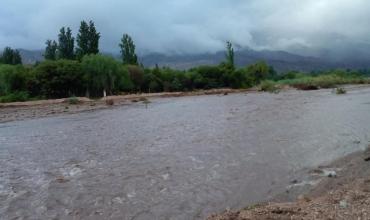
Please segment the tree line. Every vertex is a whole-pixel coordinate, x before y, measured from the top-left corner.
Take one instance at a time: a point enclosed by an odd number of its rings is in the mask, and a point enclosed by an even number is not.
[[[33,99],[56,98],[63,98],[75,96],[101,97],[105,95],[114,95],[122,93],[176,91],[190,91],[200,89],[209,89],[229,87],[234,88],[247,88],[257,85],[266,80],[285,80],[289,77],[296,78],[302,78],[301,73],[278,75],[272,66],[268,65],[263,61],[241,68],[236,68],[234,49],[231,42],[227,42],[225,48],[225,61],[215,66],[200,66],[183,71],[157,65],[153,68],[146,68],[139,64],[135,43],[127,33],[123,35],[118,45],[121,53],[121,63],[112,57],[101,54],[99,50],[99,42],[101,35],[96,29],[94,22],[82,21],[76,38],[72,35],[72,30],[68,27],[62,27],[59,32],[57,40],[47,40],[44,54],[45,60],[34,65],[21,65],[22,61],[19,51],[6,47],[0,59],[0,97],[0,101],[4,102],[15,101],[23,101]],[[329,71],[321,74],[333,74]]]

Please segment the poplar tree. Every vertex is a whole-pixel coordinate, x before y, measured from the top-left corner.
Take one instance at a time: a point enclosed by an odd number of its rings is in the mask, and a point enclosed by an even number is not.
[[[15,65],[22,64],[22,60],[19,50],[13,50],[13,55],[12,64]]]
[[[13,64],[13,49],[12,49],[9,47],[5,47],[5,49],[3,51],[2,58],[2,62],[5,64]]]
[[[13,50],[12,48],[8,47],[6,47],[3,52],[1,59],[2,63],[12,65],[22,64],[22,59],[19,51],[17,50]]]
[[[95,25],[93,21],[90,21],[89,24],[89,54],[95,54],[99,53],[99,47],[100,33],[98,33],[95,27]]]
[[[99,53],[99,47],[100,33],[97,32],[95,26],[94,22],[90,21],[88,25],[88,22],[82,21],[80,27],[79,32],[76,39],[77,43],[77,47],[76,52],[78,59],[83,59],[81,58],[85,55],[91,54],[95,54]]]
[[[132,39],[128,34],[124,34],[119,45],[121,49],[121,54],[123,63],[126,64],[134,65],[138,65],[138,60],[137,56],[135,52],[135,45]]]
[[[58,46],[56,42],[51,40],[47,40],[45,44],[46,44],[46,46],[44,54],[44,58],[47,60],[56,60],[57,58],[57,52]]]
[[[235,68],[234,55],[234,50],[233,46],[231,42],[227,42],[226,45],[226,63],[233,69]]]
[[[59,36],[58,51],[58,58],[61,59],[69,59],[71,60],[75,58],[74,51],[74,37],[72,37],[72,32],[70,28],[68,27],[66,31],[65,27],[62,27],[60,30]]]

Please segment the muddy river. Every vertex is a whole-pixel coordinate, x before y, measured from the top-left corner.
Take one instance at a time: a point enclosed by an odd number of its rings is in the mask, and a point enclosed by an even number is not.
[[[370,88],[348,90],[347,95],[334,95],[331,90],[309,91],[287,91],[279,94],[257,93],[154,99],[146,106],[140,103],[80,114],[62,116],[5,123],[0,124],[0,219],[136,219],[201,219],[213,212],[219,212],[227,208],[240,208],[253,203],[266,200],[284,191],[291,181],[308,169],[366,147],[370,140]]]

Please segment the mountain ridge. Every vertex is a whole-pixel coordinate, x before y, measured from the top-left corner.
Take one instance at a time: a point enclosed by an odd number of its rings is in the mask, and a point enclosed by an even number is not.
[[[325,70],[337,68],[354,69],[366,69],[370,68],[370,58],[356,59],[345,59],[338,61],[333,61],[329,59],[311,56],[305,56],[281,50],[263,50],[242,49],[235,51],[235,63],[239,68],[260,61],[264,61],[275,68],[278,72],[295,71],[303,71],[308,72],[320,70]],[[183,70],[202,65],[217,65],[225,59],[225,52],[221,51],[214,53],[190,54],[178,54],[170,55],[159,53],[152,53],[141,56],[139,60],[145,67],[153,67],[157,65],[161,67],[168,67]],[[23,60],[24,64],[33,64],[44,59],[42,50],[31,50],[19,49]],[[119,60],[119,54],[105,53],[102,54],[110,55]]]

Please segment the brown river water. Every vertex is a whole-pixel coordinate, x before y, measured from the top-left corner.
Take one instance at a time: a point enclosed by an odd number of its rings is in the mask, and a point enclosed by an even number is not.
[[[227,208],[238,208],[269,199],[285,190],[292,180],[300,176],[309,169],[366,147],[370,142],[370,88],[349,89],[347,95],[334,95],[331,90],[309,91],[286,91],[279,94],[257,93],[242,93],[238,94],[154,99],[147,107],[141,103],[84,113],[54,117],[4,123],[0,124],[0,219],[128,219],[202,219],[214,212],[221,212]]]

